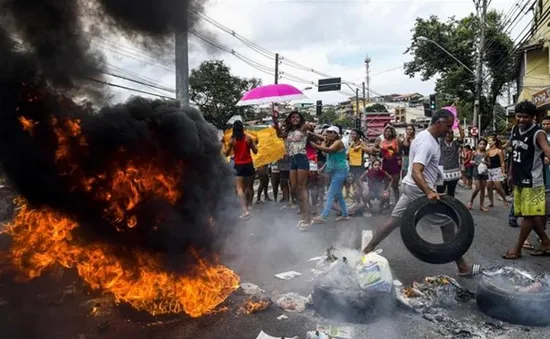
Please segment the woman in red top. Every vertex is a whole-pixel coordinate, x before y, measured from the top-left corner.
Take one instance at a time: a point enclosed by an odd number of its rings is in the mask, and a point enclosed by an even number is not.
[[[377,147],[379,147],[382,157],[382,169],[392,176],[392,186],[396,203],[399,199],[399,178],[401,170],[400,161],[400,147],[396,132],[394,128],[388,125],[384,130],[384,140],[377,140]]]
[[[251,179],[255,176],[255,171],[251,155],[251,150],[255,155],[257,151],[256,145],[252,138],[244,133],[243,123],[240,121],[236,121],[233,125],[233,133],[228,147],[226,151],[226,157],[234,150],[234,166],[236,173],[236,190],[241,202],[242,212],[241,219],[247,219],[250,215],[248,208],[252,200],[251,183]]]

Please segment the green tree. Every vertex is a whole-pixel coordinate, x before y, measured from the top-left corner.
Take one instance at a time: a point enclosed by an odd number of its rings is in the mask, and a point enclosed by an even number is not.
[[[235,106],[245,92],[261,85],[261,80],[256,78],[242,78],[231,74],[230,69],[222,60],[212,60],[201,63],[199,67],[192,70],[189,78],[190,92],[190,99],[199,106],[206,120],[218,128],[223,129],[230,117],[236,114],[240,114],[246,117],[250,115],[249,109]]]
[[[386,108],[383,104],[377,103],[374,104],[369,106],[368,105],[365,109],[365,112],[388,112]]]
[[[341,126],[343,128],[351,128],[355,127],[355,119],[351,117],[347,116],[343,117],[340,117],[332,122],[335,125]]]
[[[319,121],[319,124],[330,124],[337,120],[338,118],[338,114],[337,114],[335,109],[331,107],[323,111],[321,115],[318,117]]]
[[[452,17],[445,21],[440,20],[437,16],[432,16],[427,19],[417,18],[413,29],[411,44],[405,51],[413,56],[413,60],[404,64],[405,73],[411,77],[419,76],[425,81],[437,75],[436,88],[438,95],[438,107],[446,106],[455,103],[457,107],[461,118],[466,117],[468,122],[472,121],[474,103],[476,88],[475,76],[435,44],[429,41],[418,40],[417,37],[425,37],[436,42],[472,70],[476,69],[476,60],[478,60],[477,40],[480,35],[480,21],[476,15],[471,14],[465,18],[459,19]],[[486,32],[486,39],[487,43],[482,53],[483,69],[484,68],[482,97],[480,102],[481,130],[485,129],[491,122],[493,109],[496,103],[497,96],[501,95],[505,84],[515,79],[515,69],[517,61],[512,40],[505,30],[505,24],[502,14],[496,11],[489,11],[487,15]],[[459,102],[454,102],[457,97]]]

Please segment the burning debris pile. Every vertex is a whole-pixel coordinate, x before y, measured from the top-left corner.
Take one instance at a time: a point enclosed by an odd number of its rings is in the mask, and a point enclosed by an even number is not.
[[[0,2],[0,55],[0,163],[9,183],[20,195],[16,215],[6,231],[12,238],[11,248],[2,256],[25,278],[36,278],[55,265],[76,269],[82,279],[93,288],[109,292],[117,299],[154,315],[184,312],[194,318],[211,312],[238,287],[239,277],[219,261],[220,242],[235,222],[232,173],[222,157],[216,131],[196,109],[179,107],[177,103],[134,98],[125,103],[95,111],[88,105],[79,105],[72,99],[77,95],[99,99],[107,93],[100,87],[92,87],[84,79],[101,77],[102,58],[91,50],[83,33],[84,20],[88,26],[113,29],[144,43],[154,42],[157,46],[167,41],[166,35],[179,28],[193,26],[193,17],[187,9],[201,10],[200,1],[158,0],[154,7],[150,1],[125,1],[105,0],[87,1],[65,0],[53,2],[44,0],[9,1]]]
[[[421,313],[435,307],[441,307],[443,308],[456,306],[460,302],[466,302],[474,299],[474,294],[464,288],[454,279],[448,276],[437,276],[433,277],[426,277],[422,283],[414,282],[411,286],[400,289],[397,298],[404,305]]]

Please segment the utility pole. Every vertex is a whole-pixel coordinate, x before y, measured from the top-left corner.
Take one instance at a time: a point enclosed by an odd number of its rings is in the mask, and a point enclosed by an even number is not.
[[[367,54],[365,58],[365,62],[366,80],[367,100],[370,101],[370,65],[371,59]]]
[[[278,84],[279,72],[279,55],[277,52],[275,55],[275,65],[274,84]]]
[[[507,85],[507,93],[508,101],[508,105],[511,105],[511,83],[510,81]]]
[[[189,71],[188,48],[188,34],[187,27],[175,32],[175,58],[176,80],[176,99],[180,102],[180,106],[189,105],[190,100],[189,89]]]
[[[359,103],[359,90],[360,89],[356,88],[356,115],[357,113],[356,117],[359,116],[360,116]]]
[[[473,124],[480,129],[481,127],[480,120],[481,122],[480,109],[480,103],[482,91],[482,81],[483,63],[483,59],[482,55],[484,47],[485,41],[486,20],[487,8],[487,0],[480,0],[482,1],[480,21],[480,39],[478,49],[477,71],[476,82],[476,91],[474,100],[474,109]],[[475,144],[477,144],[477,136],[475,139]]]

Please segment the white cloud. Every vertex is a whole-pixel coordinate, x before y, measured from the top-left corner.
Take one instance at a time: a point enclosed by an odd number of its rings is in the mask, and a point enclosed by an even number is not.
[[[371,58],[371,90],[380,94],[419,92],[425,94],[432,93],[434,81],[423,82],[417,78],[412,79],[403,74],[402,65],[412,57],[403,54],[410,42],[411,31],[416,17],[426,17],[436,15],[443,19],[451,16],[462,17],[475,10],[473,0],[438,1],[352,0],[290,0],[286,1],[264,0],[217,0],[209,3],[206,8],[207,16],[267,50],[280,53],[285,58],[325,74],[339,77],[360,85],[365,76],[364,58],[367,53]],[[132,53],[135,59],[145,58],[144,54],[127,43],[121,43],[116,51],[109,51],[109,62],[115,66],[173,88],[175,83],[173,69],[169,63],[159,67],[153,59],[142,62],[123,56],[116,60],[115,55]],[[245,77],[259,77],[266,84],[274,82],[273,75],[265,74],[231,55],[223,52],[212,54],[212,46],[208,51],[192,41],[190,45],[190,68],[196,67],[200,62],[210,59],[223,59],[231,68],[234,74]],[[274,60],[259,53],[211,24],[204,22],[198,31],[214,33],[218,43],[250,58],[270,69],[274,69]],[[284,62],[280,67],[282,75],[280,82],[290,83],[299,88],[304,88],[309,84],[288,80],[297,77],[315,83],[321,76],[313,72],[299,69]],[[333,103],[344,100],[353,93],[349,88],[343,88],[344,94],[337,92],[318,93],[315,89],[305,92],[312,100],[322,100],[326,103]],[[490,8],[507,12],[515,1],[509,0],[493,1]],[[513,36],[518,35],[527,22],[527,18],[514,28]],[[126,91],[117,94],[119,100],[132,94]],[[154,91],[133,83],[131,87]],[[124,83],[119,78],[116,83]]]

